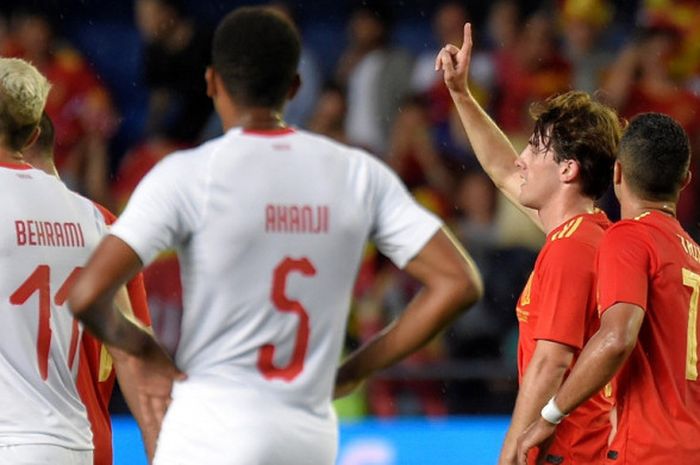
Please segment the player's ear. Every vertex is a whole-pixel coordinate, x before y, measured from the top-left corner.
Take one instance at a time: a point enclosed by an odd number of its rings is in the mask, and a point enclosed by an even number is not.
[[[205,72],[206,90],[207,96],[211,98],[215,97],[217,93],[217,86],[215,76],[215,71],[212,66],[207,67]]]
[[[22,150],[25,150],[32,146],[37,140],[41,132],[39,125],[37,125],[32,132],[30,136],[24,146],[23,146]]]
[[[621,182],[622,175],[622,171],[620,162],[616,160],[614,163],[613,170],[613,185],[619,185]]]
[[[692,178],[692,173],[689,169],[684,179],[681,186],[681,190],[685,189],[688,185],[690,182]]]
[[[560,175],[562,179],[565,183],[569,183],[574,181],[579,175],[580,171],[580,166],[577,161],[572,159],[568,159],[560,163]]]
[[[294,77],[291,85],[287,94],[287,100],[291,100],[295,97],[299,90],[302,84],[302,81],[300,76],[297,72]]]

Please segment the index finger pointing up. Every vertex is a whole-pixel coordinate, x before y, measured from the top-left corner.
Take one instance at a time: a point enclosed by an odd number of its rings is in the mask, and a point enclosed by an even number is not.
[[[461,49],[462,52],[465,53],[469,52],[471,50],[472,44],[471,23],[467,22],[464,26],[464,30],[463,43]]]

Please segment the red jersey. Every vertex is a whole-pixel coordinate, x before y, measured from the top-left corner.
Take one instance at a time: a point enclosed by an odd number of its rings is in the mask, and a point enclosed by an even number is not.
[[[112,365],[112,359],[100,341],[94,338],[88,333],[84,331],[80,349],[80,361],[78,370],[77,385],[81,399],[85,405],[93,434],[94,456],[94,465],[111,465],[113,462],[111,422],[108,408],[115,381],[115,375]],[[127,284],[127,289],[134,316],[145,325],[151,326],[144,285],[143,275],[140,273]],[[95,202],[95,204],[103,214],[105,222],[109,225],[116,221],[116,217],[108,210]]]
[[[516,312],[519,323],[518,366],[520,382],[532,358],[538,340],[547,340],[573,347],[578,353],[599,327],[595,294],[595,260],[597,248],[605,231],[611,223],[603,212],[576,216],[549,233],[544,246],[537,257],[534,269],[518,302]],[[613,403],[601,392],[582,405],[563,420],[559,426],[553,443],[547,453],[548,463],[587,464],[600,461],[604,456],[611,427],[608,415]],[[536,454],[532,452],[529,463],[534,463]]]
[[[645,318],[639,333],[638,341],[628,360],[616,376],[616,399],[619,419],[618,430],[607,454],[609,464],[659,465],[700,463],[700,383],[698,379],[698,305],[700,294],[700,249],[674,218],[659,212],[646,212],[633,220],[621,221],[610,229],[602,241],[598,255],[599,305],[603,312],[615,304],[622,302],[640,306],[645,312]]]

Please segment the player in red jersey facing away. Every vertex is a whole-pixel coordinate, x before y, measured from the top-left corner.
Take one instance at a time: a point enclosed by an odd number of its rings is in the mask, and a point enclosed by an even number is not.
[[[439,220],[416,203],[394,173],[370,154],[302,130],[287,127],[280,117],[286,100],[293,97],[300,83],[297,72],[300,44],[298,32],[288,20],[267,8],[240,8],[223,18],[213,40],[213,64],[206,74],[208,90],[226,133],[194,149],[177,152],[165,158],[140,183],[123,214],[88,263],[70,297],[71,309],[98,337],[143,358],[144,389],[150,389],[139,407],[158,422],[173,395],[160,429],[154,461],[158,465],[182,463],[237,464],[333,465],[337,447],[337,422],[331,403],[333,393],[347,392],[365,377],[419,348],[481,295],[480,277],[463,250],[451,238]],[[177,248],[181,265],[184,299],[182,334],[173,365],[165,357],[151,358],[154,342],[105,304],[117,286],[166,248]],[[339,376],[335,384],[355,276],[368,238],[395,263],[424,284],[423,290],[400,317],[362,350]],[[187,373],[187,379],[171,383],[179,373],[175,366]]]
[[[587,344],[568,378],[519,441],[519,463],[524,464],[527,451],[552,435],[565,415],[575,413],[578,406],[615,376],[618,426],[603,463],[626,465],[658,465],[674,463],[698,463],[700,456],[700,385],[698,379],[698,300],[700,293],[700,250],[674,217],[680,190],[690,181],[690,150],[687,136],[678,123],[668,116],[656,113],[645,113],[634,118],[623,135],[614,171],[614,188],[621,205],[622,220],[608,230],[599,248],[597,262],[599,305],[602,326]]]
[[[104,223],[99,220],[99,213],[91,202],[72,193],[56,178],[32,167],[24,161],[22,153],[38,136],[38,126],[50,87],[46,79],[31,65],[23,60],[0,58],[0,193],[5,201],[1,212],[0,245],[0,325],[3,333],[0,343],[0,463],[18,465],[45,463],[61,465],[93,465],[91,432],[85,408],[80,400],[76,384],[82,330],[65,306],[69,288],[104,232]]]
[[[519,156],[507,138],[474,99],[467,84],[471,52],[471,25],[465,24],[462,48],[451,45],[444,46],[436,60],[436,69],[441,70],[472,147],[482,167],[503,193],[546,232],[546,242],[538,256],[532,273],[517,303],[516,312],[519,323],[518,366],[520,386],[510,426],[504,440],[499,460],[500,465],[514,464],[517,458],[517,437],[539,414],[540,410],[562,382],[586,341],[598,327],[595,293],[595,254],[604,232],[611,225],[606,215],[595,208],[595,202],[606,190],[611,180],[614,155],[621,135],[621,124],[614,111],[581,92],[571,92],[551,98],[532,107],[531,113],[535,119],[534,131],[527,146]],[[602,459],[611,427],[609,417],[612,402],[600,391],[573,415],[566,419],[553,443],[530,455],[530,464],[538,460],[555,464],[588,464]]]
[[[77,384],[80,397],[86,408],[92,431],[93,453],[93,465],[109,465],[113,463],[112,434],[109,405],[116,377],[113,361],[104,344],[87,333],[83,333],[80,343]],[[55,144],[54,127],[48,115],[44,111],[39,126],[40,132],[35,142],[28,148],[23,151],[24,160],[32,166],[58,178],[59,174],[55,166],[53,149]],[[151,326],[143,278],[140,273],[127,284],[128,299],[117,299],[121,310],[134,317],[144,326]],[[113,224],[117,219],[111,212],[101,205],[93,202],[102,214],[106,226]],[[120,381],[124,384],[124,375]]]

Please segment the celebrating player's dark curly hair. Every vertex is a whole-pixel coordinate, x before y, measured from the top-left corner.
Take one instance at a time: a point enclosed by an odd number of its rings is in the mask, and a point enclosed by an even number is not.
[[[221,77],[228,93],[235,103],[248,106],[279,107],[283,104],[296,75],[301,47],[299,34],[293,23],[282,15],[270,8],[260,7],[243,7],[235,10],[227,15],[218,26],[214,35],[212,51],[212,65]]]
[[[621,120],[613,109],[594,99],[586,92],[572,91],[548,99],[532,106],[529,113],[536,119],[532,142],[536,147],[553,148],[555,161],[574,160],[580,165],[580,176],[583,194],[594,199],[600,198],[606,191],[612,179],[612,169],[622,130]]]
[[[677,121],[666,115],[659,113],[642,113],[632,119],[621,140],[618,158],[622,166],[622,171],[628,184],[636,193],[646,200],[675,201],[686,180],[691,158],[690,144],[687,134]]]

